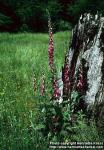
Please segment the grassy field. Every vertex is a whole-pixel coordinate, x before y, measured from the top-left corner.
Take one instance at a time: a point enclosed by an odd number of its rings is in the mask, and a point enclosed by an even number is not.
[[[43,148],[42,143],[44,144],[44,140],[39,139],[39,135],[34,131],[34,126],[37,116],[38,118],[39,113],[37,110],[38,104],[43,100],[39,97],[40,93],[40,80],[42,72],[44,72],[46,76],[46,83],[47,87],[46,89],[47,93],[47,97],[44,101],[49,101],[50,80],[50,76],[48,64],[48,41],[49,39],[48,34],[39,34],[23,33],[18,34],[0,33],[0,150],[28,150],[45,149],[45,144]],[[65,53],[68,48],[70,36],[70,32],[59,32],[54,35],[55,55],[55,63],[58,71],[60,70],[62,65],[63,65]],[[36,95],[34,95],[33,86],[33,77],[35,73],[36,81],[38,86]]]

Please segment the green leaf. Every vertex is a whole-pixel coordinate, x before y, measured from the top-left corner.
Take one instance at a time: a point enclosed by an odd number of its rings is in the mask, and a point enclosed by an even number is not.
[[[36,129],[34,130],[40,130],[45,128],[45,125],[41,124],[40,124],[34,128]]]

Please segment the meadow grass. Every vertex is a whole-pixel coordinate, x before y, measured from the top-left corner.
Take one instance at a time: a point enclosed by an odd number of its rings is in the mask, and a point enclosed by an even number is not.
[[[50,91],[51,87],[50,74],[48,63],[48,45],[49,39],[48,34],[23,33],[15,34],[4,33],[0,33],[0,150],[28,150],[45,149],[44,140],[35,132],[34,127],[36,119],[39,115],[38,109],[38,104],[43,101],[44,102],[49,101],[50,97]],[[58,71],[60,70],[64,62],[64,57],[67,50],[69,46],[70,32],[66,30],[65,32],[61,32],[54,34],[55,57],[54,57],[57,70]],[[44,72],[46,77],[46,92],[47,98],[43,100],[40,96],[40,80],[42,72]],[[37,85],[37,89],[36,94],[34,94],[33,87],[33,79],[35,73]]]
[[[15,34],[4,33],[0,33],[0,150],[49,150],[49,141],[44,138],[41,133],[37,132],[35,127],[37,126],[39,120],[41,120],[41,104],[45,104],[50,102],[52,85],[51,84],[51,76],[48,63],[48,45],[49,39],[48,34],[23,33]],[[64,60],[66,52],[69,48],[70,37],[71,33],[68,31],[64,31],[66,32],[61,32],[54,34],[54,44],[55,50],[54,55],[55,65],[58,72],[64,63]],[[68,140],[66,135],[66,141],[100,141],[95,125],[89,126],[81,121],[79,125],[75,125],[75,134],[70,134]],[[42,75],[42,72],[44,72],[46,77],[45,79],[46,87],[46,92],[45,97],[40,97],[40,79]],[[37,88],[36,93],[34,93],[33,86],[34,73],[36,80]]]

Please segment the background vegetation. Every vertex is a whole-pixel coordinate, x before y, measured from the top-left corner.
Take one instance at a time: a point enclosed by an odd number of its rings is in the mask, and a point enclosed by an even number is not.
[[[102,0],[101,1],[97,0],[96,1],[92,0],[89,1],[87,0],[42,0],[0,0],[0,30],[3,31],[15,32],[19,31],[19,32],[23,31],[27,31],[32,32],[32,31],[39,32],[47,32],[47,20],[48,16],[46,10],[47,9],[50,11],[51,17],[53,23],[54,31],[71,29],[70,28],[70,26],[75,24],[77,21],[81,13],[87,12],[96,13],[98,12],[104,14],[104,9],[103,11],[104,5],[104,1]]]

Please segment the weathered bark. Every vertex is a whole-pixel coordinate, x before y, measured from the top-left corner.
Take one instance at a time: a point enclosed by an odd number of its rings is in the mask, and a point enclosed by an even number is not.
[[[91,16],[93,15],[87,14],[83,14],[85,15],[81,16],[78,23],[75,27],[72,33],[72,39],[71,46],[69,50],[68,56],[69,60],[70,74],[71,92],[74,88],[74,90],[79,90],[80,94],[84,95],[83,96],[83,99],[88,108],[92,108],[92,106],[99,106],[99,105],[104,103],[104,18],[99,15]],[[80,66],[82,68],[80,78],[81,78],[80,85],[81,86],[76,85],[78,84],[78,74]],[[101,108],[100,113],[103,113],[103,111]]]

